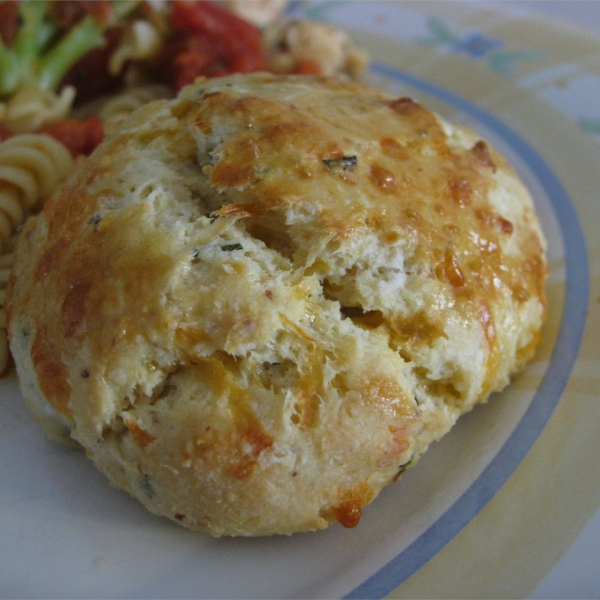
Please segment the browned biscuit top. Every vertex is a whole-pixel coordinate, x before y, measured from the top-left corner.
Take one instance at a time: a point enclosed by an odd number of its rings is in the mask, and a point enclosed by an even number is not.
[[[411,98],[394,98],[369,87],[332,78],[257,74],[199,81],[174,100],[154,102],[135,112],[108,138],[22,231],[8,294],[9,333],[24,395],[31,409],[51,434],[53,418],[65,426],[114,483],[127,489],[153,511],[214,535],[262,535],[320,528],[335,520],[349,526],[357,523],[363,507],[453,425],[458,416],[503,387],[532,355],[544,316],[544,242],[529,194],[504,159],[473,132],[450,125]]]

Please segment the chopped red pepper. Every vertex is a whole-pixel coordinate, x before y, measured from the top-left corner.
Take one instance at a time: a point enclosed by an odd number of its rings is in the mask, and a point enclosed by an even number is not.
[[[50,135],[65,145],[74,157],[81,155],[89,155],[103,139],[104,134],[103,125],[100,119],[96,117],[90,117],[84,120],[68,119],[55,122],[40,128],[38,132]]]

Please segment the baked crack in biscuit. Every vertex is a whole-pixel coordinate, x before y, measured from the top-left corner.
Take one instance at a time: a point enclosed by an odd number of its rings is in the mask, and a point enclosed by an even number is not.
[[[8,293],[9,332],[22,390],[30,410],[53,439],[75,439],[113,484],[125,489],[155,513],[214,536],[286,534],[323,528],[335,521],[350,527],[358,524],[363,508],[454,425],[458,417],[503,388],[533,355],[544,316],[545,244],[528,192],[502,156],[473,132],[449,124],[410,98],[395,98],[367,86],[324,77],[253,74],[199,81],[183,90],[178,99],[152,102],[131,114],[80,167],[21,233]]]

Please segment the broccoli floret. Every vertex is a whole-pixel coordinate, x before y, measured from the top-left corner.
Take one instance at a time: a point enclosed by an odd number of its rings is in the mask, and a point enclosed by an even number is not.
[[[8,48],[0,37],[0,98],[9,96],[25,83],[30,83],[44,90],[55,91],[68,70],[83,56],[93,49],[104,45],[104,31],[116,24],[139,5],[139,0],[115,0],[110,2],[112,9],[111,17],[107,23],[100,23],[88,14],[71,28],[67,33],[56,40],[58,26],[47,14],[48,2],[45,0],[21,0],[19,6],[19,27],[13,42]]]

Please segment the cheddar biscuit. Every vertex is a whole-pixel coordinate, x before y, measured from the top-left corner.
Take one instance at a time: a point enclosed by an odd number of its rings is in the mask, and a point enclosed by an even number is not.
[[[529,194],[503,157],[473,132],[449,124],[413,99],[393,97],[367,86],[327,77],[252,74],[197,81],[173,100],[155,101],[131,113],[21,232],[7,298],[9,336],[24,396],[30,409],[53,439],[75,439],[114,485],[127,490],[153,512],[214,536],[286,534],[323,528],[333,522],[355,526],[364,507],[454,425],[458,417],[505,386],[533,355],[545,314],[545,243]]]

